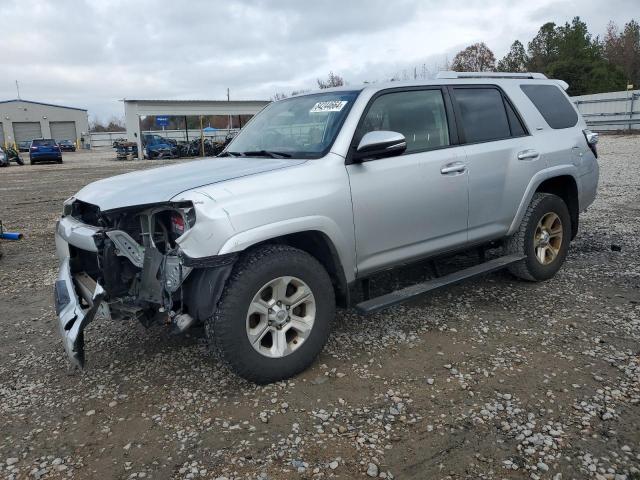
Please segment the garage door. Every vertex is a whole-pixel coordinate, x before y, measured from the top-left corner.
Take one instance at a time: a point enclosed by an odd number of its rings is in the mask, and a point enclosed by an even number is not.
[[[4,134],[3,125],[0,121],[0,146],[4,146],[5,141]]]
[[[50,126],[52,138],[57,141],[65,140],[69,140],[75,143],[77,138],[76,131],[75,122],[71,121],[72,122],[50,122]]]
[[[31,141],[37,138],[42,138],[41,126],[39,122],[13,122],[14,134],[15,143],[19,143],[23,141]]]

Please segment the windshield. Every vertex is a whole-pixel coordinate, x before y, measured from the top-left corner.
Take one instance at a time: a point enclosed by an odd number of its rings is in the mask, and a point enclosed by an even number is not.
[[[250,121],[240,132],[225,151],[228,155],[276,155],[299,158],[319,158],[327,153],[359,92],[355,91],[339,91],[306,95],[287,99],[270,104]]]

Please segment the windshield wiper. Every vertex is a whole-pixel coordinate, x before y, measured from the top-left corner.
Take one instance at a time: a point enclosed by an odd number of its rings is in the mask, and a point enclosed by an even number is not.
[[[244,156],[244,154],[240,152],[225,151],[216,156],[220,157],[233,156],[233,157]]]
[[[258,150],[256,151],[248,151],[242,152],[243,157],[244,156],[269,157],[272,158],[291,158],[290,154],[283,152],[264,150]]]

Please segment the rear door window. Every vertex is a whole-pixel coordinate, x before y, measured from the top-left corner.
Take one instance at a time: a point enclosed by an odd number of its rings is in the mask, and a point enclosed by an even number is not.
[[[406,153],[410,153],[429,150],[449,145],[450,141],[445,106],[441,89],[427,89],[425,90],[399,91],[382,94],[374,100],[358,128],[355,137],[357,145],[365,134],[372,131],[386,130],[400,133],[404,135],[407,143]]]
[[[556,129],[570,128],[576,125],[578,120],[577,113],[565,95],[558,86],[552,85],[521,85],[522,90],[535,106],[551,128]]]
[[[518,116],[510,103],[505,101],[505,105],[511,129],[511,135],[515,137],[527,135],[527,132],[524,127]]]
[[[495,88],[489,87],[485,88],[453,88],[453,95],[458,106],[461,125],[466,143],[476,143],[503,139],[511,137],[511,131],[501,92]]]

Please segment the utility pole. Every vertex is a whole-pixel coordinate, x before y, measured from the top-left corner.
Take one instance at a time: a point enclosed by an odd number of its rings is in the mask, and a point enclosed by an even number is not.
[[[629,93],[630,97],[629,96],[630,101],[629,106],[629,120],[628,129],[631,130],[632,128],[632,123],[634,112],[634,101],[636,97],[636,95],[634,91],[633,90],[634,85],[629,81],[627,83],[627,89]]]
[[[232,121],[230,113],[228,116],[228,123],[227,134],[229,134],[231,130],[232,126]],[[231,89],[227,88],[227,101],[230,101],[230,90]]]
[[[15,80],[17,92],[17,96],[18,100],[22,99],[20,97],[19,85],[18,80]]]

